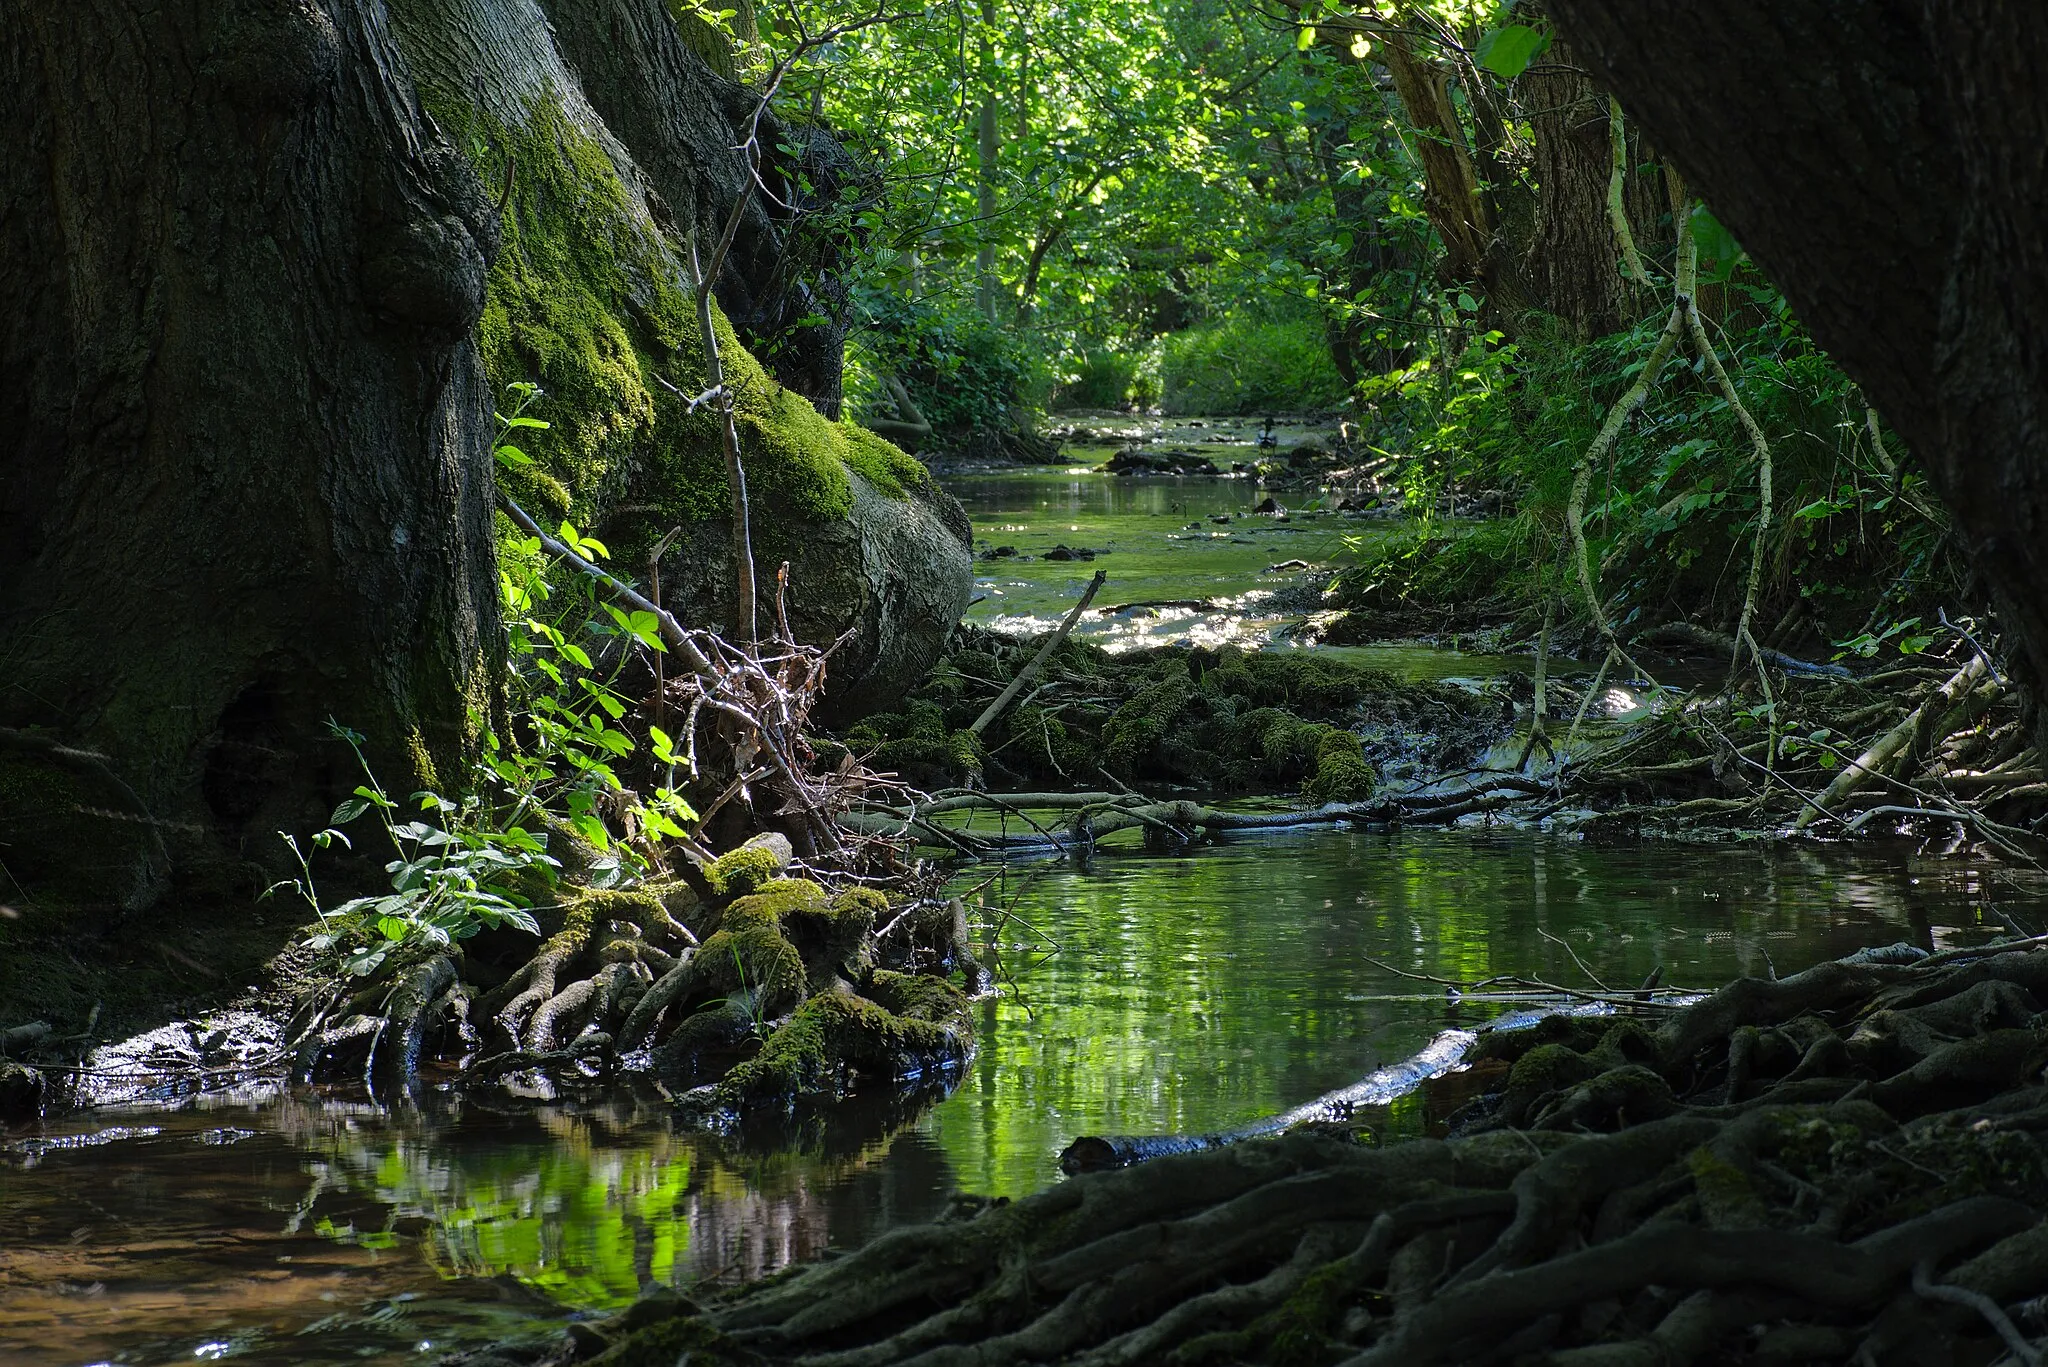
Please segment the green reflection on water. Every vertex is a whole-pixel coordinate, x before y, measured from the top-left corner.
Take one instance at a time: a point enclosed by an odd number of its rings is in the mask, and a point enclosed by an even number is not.
[[[967,1082],[926,1121],[968,1189],[1018,1195],[1055,1178],[1055,1153],[1078,1134],[1202,1132],[1224,1129],[1294,1106],[1415,1052],[1439,1029],[1476,1020],[1473,1006],[1455,1013],[1437,990],[1373,965],[1469,981],[1510,972],[1590,986],[1559,938],[1606,984],[1635,986],[1660,964],[1674,983],[1712,986],[1740,973],[1787,972],[1868,944],[1980,930],[1975,871],[1897,857],[1806,849],[1644,847],[1606,848],[1527,833],[1446,832],[1399,834],[1289,834],[1183,855],[1117,854],[1085,873],[1063,865],[1016,872],[1013,911],[1062,946],[1055,954],[1013,921],[1000,929],[1008,987],[984,1008],[980,1049]]]
[[[55,1152],[0,1151],[0,1359],[28,1364],[188,1359],[199,1345],[231,1337],[247,1363],[416,1362],[418,1341],[447,1345],[505,1332],[508,1322],[617,1305],[649,1287],[746,1278],[940,1214],[955,1191],[1021,1195],[1056,1180],[1055,1154],[1080,1133],[1210,1131],[1282,1111],[1409,1055],[1445,1025],[1473,1023],[1432,989],[1372,965],[1467,979],[1511,972],[1582,983],[1567,944],[1602,981],[1632,986],[1662,963],[1676,983],[1715,984],[1737,973],[1787,972],[1868,944],[1904,939],[1942,946],[1983,934],[1987,899],[2034,927],[2043,922],[2041,886],[1998,871],[1873,849],[1604,847],[1514,831],[1298,833],[1173,855],[1118,853],[1085,870],[1057,862],[1011,869],[999,893],[1023,921],[994,922],[1006,985],[981,1005],[981,1048],[956,1093],[913,1120],[886,1106],[847,1108],[776,1144],[677,1132],[662,1109],[453,1104],[390,1112],[327,1098],[295,1096],[267,1105],[77,1118],[58,1128],[78,1133],[121,1124],[161,1127],[156,1135]],[[1427,1095],[1403,1102],[1386,1127],[1410,1133],[1438,1115]]]
[[[968,508],[983,548],[1013,546],[1020,557],[977,561],[977,593],[984,598],[967,612],[969,620],[1001,630],[1028,633],[1048,628],[1066,613],[1098,567],[1109,576],[1096,606],[1191,600],[1224,600],[1226,610],[1202,613],[1180,607],[1105,616],[1091,611],[1076,633],[1116,649],[1179,642],[1276,644],[1275,629],[1301,619],[1318,604],[1303,589],[1321,587],[1341,558],[1346,538],[1368,540],[1389,535],[1390,523],[1312,512],[1296,512],[1284,523],[1265,516],[1233,516],[1226,526],[1213,523],[1212,515],[1246,514],[1268,491],[1245,479],[1157,477],[1121,479],[1078,466],[944,477],[940,482]],[[1528,660],[1411,645],[1320,648],[1327,655],[1418,679],[1491,676],[1510,668],[1529,668]],[[1110,552],[1091,562],[1044,560],[1044,553],[1059,544]],[[1267,572],[1290,560],[1310,560],[1318,570]],[[1306,501],[1313,491],[1281,490],[1282,503]],[[1291,597],[1270,602],[1271,591],[1285,589]]]
[[[1384,524],[1299,513],[1283,523],[1266,516],[1234,516],[1226,526],[1209,521],[1215,515],[1246,514],[1268,492],[1243,479],[1156,477],[1124,479],[1077,468],[946,477],[942,482],[966,506],[982,543],[1016,548],[1020,557],[977,562],[977,593],[988,595],[968,612],[969,619],[1002,629],[1037,630],[1063,616],[1097,568],[1109,576],[1097,605],[1200,599],[1239,599],[1251,592],[1291,586],[1302,574],[1265,571],[1287,560],[1328,561],[1342,550],[1344,537],[1384,535]],[[1076,629],[1083,635],[1132,644],[1185,639],[1194,624],[1186,611],[1165,610],[1156,615],[1091,616]],[[1233,623],[1211,617],[1206,634],[1260,640],[1287,614],[1251,602]],[[1044,560],[1044,553],[1059,544],[1110,552],[1091,562]]]

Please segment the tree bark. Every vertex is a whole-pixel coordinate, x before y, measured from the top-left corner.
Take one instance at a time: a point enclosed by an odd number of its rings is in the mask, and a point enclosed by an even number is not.
[[[2039,73],[2048,61],[2048,14],[1975,0],[1930,9],[1906,0],[1678,0],[1654,8],[1616,0],[1550,0],[1574,47],[1656,139],[1794,305],[1815,336],[1908,441],[1951,511],[1967,556],[1993,590],[2037,696],[2048,675],[2048,481],[2039,452],[2048,401],[2048,352],[2036,339],[2048,315],[2048,246],[2038,229],[2048,214],[2048,103],[2039,94]]]
[[[1520,78],[1522,101],[1528,110],[1533,136],[1538,203],[1528,271],[1541,306],[1559,318],[1580,341],[1616,332],[1625,322],[1625,293],[1617,262],[1619,250],[1610,222],[1607,201],[1612,159],[1607,95],[1580,69],[1575,55],[1561,39],[1556,41]]]
[[[64,785],[19,748],[0,747],[0,853],[15,887],[79,906],[141,907],[179,879],[207,884],[278,851],[276,831],[318,824],[358,777],[323,725],[331,715],[360,731],[389,788],[454,778],[499,636],[490,516],[489,399],[471,333],[498,234],[485,188],[422,111],[380,5],[367,0],[242,3],[3,0],[0,13],[0,459],[0,724],[99,754],[151,815],[145,822],[106,794]]]
[[[995,217],[997,210],[997,179],[1001,140],[999,123],[1001,92],[997,79],[994,39],[997,16],[993,0],[980,0],[980,76],[984,88],[977,121],[976,191],[979,241],[976,264],[977,304],[984,318],[992,324],[997,321],[999,285],[996,275]]]
[[[1486,286],[1487,268],[1494,229],[1465,135],[1448,89],[1449,71],[1418,53],[1412,35],[1391,27],[1379,34],[1379,54],[1387,64],[1413,133],[1413,148],[1424,172],[1425,209],[1446,252],[1440,272],[1447,281]]]

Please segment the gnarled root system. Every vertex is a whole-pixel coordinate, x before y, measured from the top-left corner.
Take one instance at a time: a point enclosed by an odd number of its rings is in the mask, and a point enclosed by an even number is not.
[[[301,1072],[321,1080],[360,1079],[382,1094],[412,1087],[423,1061],[449,1061],[462,1082],[542,1095],[594,1081],[625,1068],[645,1075],[710,1118],[834,1097],[865,1083],[926,1083],[963,1063],[972,1042],[965,1004],[981,981],[956,904],[930,897],[897,902],[858,884],[831,891],[811,879],[780,876],[792,857],[788,841],[766,836],[701,869],[707,899],[682,882],[615,891],[581,889],[566,897],[556,930],[523,957],[510,935],[444,952],[415,952],[346,994],[337,991],[307,1003],[294,1026]],[[492,951],[510,951],[510,971],[493,959]]]
[[[1036,1364],[1348,1363],[1360,1367],[1509,1362],[1565,1367],[1742,1362],[1941,1363],[2039,1362],[2041,1295],[2048,1287],[2048,1084],[2048,949],[2027,944],[1922,958],[1870,952],[1774,982],[1744,980],[1665,1018],[1552,1016],[1534,1030],[1488,1035],[1477,1056],[1494,1089],[1454,1118],[1452,1137],[1368,1147],[1332,1124],[1078,1178],[1015,1203],[987,1202],[960,1220],[890,1232],[855,1254],[703,1304],[659,1297],[569,1343],[504,1351],[502,1361],[785,1363],[848,1367]]]

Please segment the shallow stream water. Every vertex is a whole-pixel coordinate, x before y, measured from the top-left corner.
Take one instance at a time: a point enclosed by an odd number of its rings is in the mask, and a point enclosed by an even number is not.
[[[992,942],[1003,986],[980,1005],[979,1049],[956,1091],[924,1109],[856,1105],[771,1144],[677,1132],[658,1109],[492,1106],[448,1097],[388,1112],[336,1094],[224,1095],[176,1109],[102,1110],[0,1140],[0,1364],[426,1362],[451,1348],[621,1304],[650,1287],[744,1279],[942,1212],[957,1193],[1020,1196],[1058,1179],[1056,1153],[1079,1134],[1217,1131],[1286,1109],[1411,1054],[1447,1025],[1472,1023],[1485,1012],[1391,970],[1468,979],[1515,971],[1565,983],[1633,986],[1659,965],[1674,984],[1710,986],[1739,973],[1785,973],[1865,945],[1907,940],[1933,948],[1983,938],[2009,918],[2035,931],[2048,922],[2048,890],[2001,871],[1892,848],[1602,846],[1526,831],[1478,828],[1416,833],[1289,831],[1177,855],[1147,854],[1121,834],[1085,869],[1057,862],[1014,867],[984,890],[981,934]],[[965,482],[962,493],[1028,529],[1001,534],[1025,546],[1038,499],[1117,546],[1101,567],[1177,555],[1149,503],[1244,497],[1243,483],[1170,494],[1170,484],[1044,473]],[[1193,579],[1251,583],[1265,550],[1232,564],[1197,558],[1185,573],[1159,570],[1160,597],[1209,596]],[[1375,1119],[1391,1133],[1423,1132],[1444,1102],[1419,1093]],[[1482,673],[1499,662],[1408,653],[1409,669],[1432,676]],[[1061,592],[1053,578],[1015,574],[1018,597]],[[1087,564],[1030,561],[1081,578]]]

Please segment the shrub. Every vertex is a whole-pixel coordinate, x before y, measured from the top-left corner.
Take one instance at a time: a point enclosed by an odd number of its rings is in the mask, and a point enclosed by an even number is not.
[[[1168,413],[1250,414],[1260,412],[1329,409],[1343,404],[1348,392],[1330,356],[1322,325],[1311,319],[1263,322],[1235,316],[1213,325],[1163,337],[1160,367],[1163,406]]]

